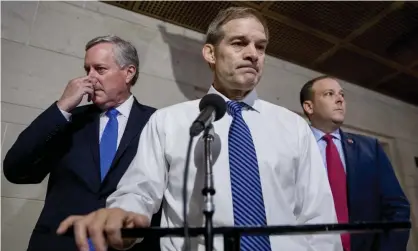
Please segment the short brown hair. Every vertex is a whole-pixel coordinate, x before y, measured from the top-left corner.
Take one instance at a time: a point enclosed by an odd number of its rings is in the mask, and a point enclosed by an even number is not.
[[[300,92],[300,103],[304,112],[305,115],[308,116],[303,108],[303,103],[308,100],[312,101],[313,97],[313,91],[312,89],[314,84],[318,81],[325,79],[334,79],[334,78],[328,75],[324,75],[320,76],[310,80],[304,84]]]
[[[263,25],[266,36],[268,41],[269,33],[266,19],[265,19],[261,13],[256,10],[252,8],[246,7],[231,7],[220,11],[218,14],[210,24],[207,31],[206,36],[206,41],[205,43],[214,45],[218,45],[221,40],[223,39],[224,35],[222,28],[223,25],[232,20],[251,17],[256,19]]]

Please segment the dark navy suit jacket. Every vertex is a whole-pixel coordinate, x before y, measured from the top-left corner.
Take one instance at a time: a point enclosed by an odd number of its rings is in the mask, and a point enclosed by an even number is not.
[[[135,98],[126,127],[111,167],[105,179],[101,183],[100,172],[99,139],[99,120],[101,111],[94,105],[81,106],[72,111],[71,122],[67,121],[55,103],[53,104],[32,122],[20,135],[4,159],[3,168],[5,176],[10,182],[18,184],[33,184],[40,183],[49,173],[49,178],[44,207],[31,236],[28,251],[77,251],[73,236],[56,236],[56,230],[62,220],[71,215],[83,215],[104,207],[106,199],[116,188],[119,181],[134,157],[137,151],[140,134],[145,124],[156,109],[140,104]],[[159,240],[146,239],[140,244],[130,250],[159,250]],[[153,219],[152,225],[160,226],[160,211]]]
[[[355,222],[364,221],[368,222],[387,221],[409,221],[410,217],[410,205],[401,188],[393,170],[391,163],[376,139],[360,135],[353,134],[340,131],[344,151],[347,170],[347,177],[349,218],[350,222]],[[409,231],[403,231],[401,232],[391,232],[384,234],[351,234],[351,251],[405,251],[409,236]]]

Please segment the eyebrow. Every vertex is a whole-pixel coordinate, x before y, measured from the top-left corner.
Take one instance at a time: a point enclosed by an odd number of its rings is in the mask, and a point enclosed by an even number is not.
[[[328,91],[330,91],[334,92],[334,90],[332,89],[326,89],[322,92],[324,93]],[[344,92],[344,89],[341,89],[337,92]]]
[[[107,66],[103,63],[96,63],[92,65],[91,66],[94,67],[103,67]],[[91,65],[84,65],[84,68],[90,68],[90,66]]]
[[[229,40],[230,41],[234,41],[232,40],[238,39],[247,41],[249,40],[246,36],[242,35],[234,35],[236,36],[232,36]],[[265,38],[261,39],[255,42],[258,43],[266,43],[268,42],[267,39],[263,39]]]

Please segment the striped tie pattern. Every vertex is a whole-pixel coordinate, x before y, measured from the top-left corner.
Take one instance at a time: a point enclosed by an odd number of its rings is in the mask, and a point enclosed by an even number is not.
[[[227,104],[228,112],[233,118],[229,133],[229,158],[232,196],[233,200],[234,225],[239,226],[267,226],[263,197],[258,165],[256,153],[251,134],[249,129],[242,116],[242,109],[246,104],[228,100]],[[240,251],[271,251],[269,236],[242,236],[240,243]]]

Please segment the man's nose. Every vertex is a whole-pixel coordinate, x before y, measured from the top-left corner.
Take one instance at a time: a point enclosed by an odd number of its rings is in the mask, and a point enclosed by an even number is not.
[[[90,77],[96,77],[97,75],[96,70],[95,72],[92,68],[88,73],[87,76]]]
[[[337,94],[336,97],[336,102],[340,102],[340,103],[344,102],[344,96],[341,94]]]
[[[249,44],[245,49],[244,56],[244,58],[251,61],[252,62],[257,62],[258,59],[258,55],[257,50],[254,45]]]

